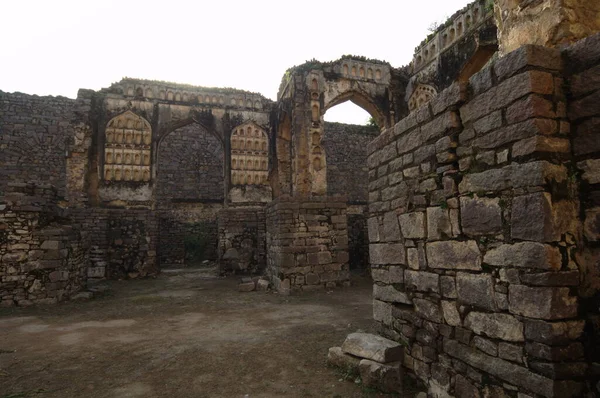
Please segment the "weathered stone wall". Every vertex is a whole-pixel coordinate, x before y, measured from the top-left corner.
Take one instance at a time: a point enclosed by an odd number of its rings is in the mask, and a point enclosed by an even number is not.
[[[580,273],[580,288],[579,293],[582,307],[588,320],[587,338],[584,343],[587,358],[596,363],[600,362],[600,201],[600,34],[596,34],[572,46],[565,51],[565,57],[567,64],[569,101],[568,114],[571,121],[571,140],[576,172],[581,181],[580,190],[581,216],[583,227],[583,246],[575,254]],[[595,372],[591,383],[596,383],[600,377]]]
[[[7,93],[0,91],[0,191],[6,189],[6,185],[11,182],[37,182],[41,181],[45,184],[51,184],[56,187],[60,196],[66,197],[66,158],[65,154],[73,134],[73,129],[71,125],[75,100],[62,97],[44,97],[32,96],[19,93]]]
[[[195,254],[200,255],[199,250],[202,249],[201,260],[209,260],[214,261],[218,259],[218,237],[217,214],[223,207],[222,203],[188,203],[183,202],[172,204],[170,209],[165,209],[158,211],[159,223],[159,244],[158,248],[160,267],[186,264],[186,258],[190,259],[191,252],[186,254],[186,243],[201,245],[205,248],[193,247]]]
[[[224,173],[223,169],[224,159],[222,145],[216,137],[205,131],[199,125],[194,124],[177,129],[162,140],[158,150],[158,156],[156,190],[156,199],[161,207],[169,207],[172,201],[198,201],[223,202],[224,196]]]
[[[85,286],[88,265],[85,244],[79,231],[71,225],[71,220],[62,216],[64,211],[56,206],[56,190],[53,186],[16,183],[7,183],[4,188],[6,192],[0,199],[0,307],[17,305],[22,306],[38,303],[54,303],[67,299]]]
[[[348,283],[349,277],[348,254],[347,217],[346,211],[347,207],[345,198],[326,197],[309,199],[301,198],[280,197],[267,205],[266,218],[267,273],[276,289],[285,294],[292,290],[307,290],[334,286]]]
[[[528,45],[500,59],[471,78],[468,85],[455,84],[374,140],[369,147],[370,194],[369,219],[370,259],[374,281],[374,318],[381,324],[383,333],[407,344],[405,365],[414,371],[436,396],[497,396],[502,394],[553,397],[581,396],[594,379],[589,353],[584,350],[585,335],[580,279],[586,261],[575,256],[584,244],[580,237],[578,177],[573,168],[562,56],[559,51]]]
[[[88,271],[88,278],[109,278],[116,279],[141,277],[158,273],[156,255],[158,236],[158,224],[155,214],[150,210],[144,209],[78,208],[69,210],[69,214],[75,223],[81,226],[82,232],[89,241],[89,253],[90,263]]]
[[[374,127],[325,122],[322,143],[327,161],[327,192],[328,196],[341,195],[347,196],[349,202],[359,202],[366,203],[368,199],[368,168],[366,163],[368,143],[379,134],[378,128]]]
[[[221,210],[218,215],[219,253],[220,267],[222,271],[241,271],[256,274],[262,273],[266,265],[266,231],[265,210],[264,206],[246,206],[242,207],[232,207]]]

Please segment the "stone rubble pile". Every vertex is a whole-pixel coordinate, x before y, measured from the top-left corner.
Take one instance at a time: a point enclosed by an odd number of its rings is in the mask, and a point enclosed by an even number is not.
[[[363,385],[376,388],[384,392],[393,393],[402,391],[402,370],[403,346],[391,340],[377,335],[366,333],[353,333],[348,335],[341,347],[333,347],[328,350],[328,364],[343,369],[352,374],[359,374]]]

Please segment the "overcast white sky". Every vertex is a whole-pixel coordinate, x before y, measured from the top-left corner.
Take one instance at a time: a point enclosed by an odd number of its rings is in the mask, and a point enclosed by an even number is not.
[[[434,22],[441,22],[467,4],[468,0],[424,0],[418,1],[384,0],[357,1],[320,0],[288,1],[253,0],[171,1],[139,0],[0,0],[0,91],[44,95],[61,95],[75,99],[78,88],[101,89],[126,76],[139,78],[162,80],[212,87],[232,87],[261,93],[275,100],[281,77],[287,68],[313,58],[323,61],[335,60],[345,53],[386,60],[397,68],[410,62],[414,48],[428,35],[428,27]],[[349,102],[330,109],[325,120],[363,124],[368,117],[364,111]]]

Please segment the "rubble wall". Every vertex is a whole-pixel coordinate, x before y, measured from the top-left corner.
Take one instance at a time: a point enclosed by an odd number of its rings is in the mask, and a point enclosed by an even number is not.
[[[35,304],[51,304],[65,300],[85,287],[88,265],[85,242],[79,230],[72,225],[72,220],[64,215],[64,210],[56,206],[57,198],[57,191],[53,186],[18,183],[9,183],[5,185],[5,193],[0,199],[0,307],[23,306]]]

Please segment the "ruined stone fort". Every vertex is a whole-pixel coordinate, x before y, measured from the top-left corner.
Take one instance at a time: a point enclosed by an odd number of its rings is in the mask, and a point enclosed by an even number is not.
[[[278,293],[295,295],[322,289],[351,289],[351,270],[369,270],[373,283],[373,317],[381,336],[404,345],[402,367],[423,382],[431,397],[591,397],[600,394],[600,44],[600,2],[588,0],[478,0],[456,13],[421,43],[408,66],[396,67],[382,61],[347,55],[333,62],[312,61],[286,70],[275,102],[253,92],[126,78],[98,91],[81,89],[75,99],[0,92],[0,307],[52,304],[68,300],[93,280],[145,278],[172,266],[205,261],[218,262],[220,272],[263,276]],[[324,122],[325,111],[348,100],[368,111],[374,123],[369,127]]]

